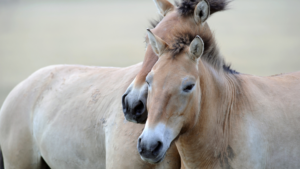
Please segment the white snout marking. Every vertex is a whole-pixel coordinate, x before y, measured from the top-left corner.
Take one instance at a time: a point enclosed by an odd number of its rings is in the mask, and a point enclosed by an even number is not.
[[[162,143],[170,144],[172,141],[173,130],[165,125],[164,123],[158,123],[155,127],[154,129],[150,128],[148,125],[148,120],[145,127],[145,128],[142,134],[144,140],[144,138],[147,138],[147,140],[149,136],[149,139],[154,138],[155,135],[155,138],[159,138],[161,142],[162,141],[165,141]]]
[[[158,155],[156,160],[161,160],[163,159],[173,140],[176,136],[176,134],[174,137],[174,133],[172,128],[170,128],[163,123],[159,123],[154,127],[156,128],[150,128],[148,125],[148,121],[147,121],[144,129],[140,137],[141,139],[142,137],[142,142],[147,146],[151,146],[151,143],[158,141],[160,141],[161,142],[163,147]],[[142,160],[152,163],[153,161],[150,159],[146,159],[141,156]]]

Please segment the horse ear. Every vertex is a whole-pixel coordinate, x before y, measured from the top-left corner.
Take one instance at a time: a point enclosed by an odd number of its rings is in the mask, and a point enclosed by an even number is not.
[[[199,38],[201,37],[197,35],[191,43],[190,45],[189,52],[189,56],[192,60],[196,60],[202,56],[204,49],[204,44],[201,38]]]
[[[151,29],[147,29],[147,32],[150,43],[153,50],[156,54],[157,56],[161,56],[165,49],[166,49],[167,45],[164,41],[155,35],[149,30]]]
[[[194,16],[196,23],[204,23],[206,21],[210,14],[210,6],[207,0],[203,0],[201,1],[197,4],[197,5],[194,10]]]
[[[165,16],[168,12],[173,10],[174,8],[174,6],[167,0],[153,0],[159,12],[162,16]]]

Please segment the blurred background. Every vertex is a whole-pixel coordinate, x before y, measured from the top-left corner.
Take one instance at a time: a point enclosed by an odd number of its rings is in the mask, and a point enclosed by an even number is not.
[[[125,67],[142,61],[144,57],[144,37],[150,20],[159,17],[155,6],[152,0],[53,0],[0,0],[0,107],[10,91],[17,84],[38,69],[52,64],[75,64]],[[233,68],[240,72],[263,76],[300,70],[300,29],[299,8],[300,0],[235,0],[230,5],[230,10],[214,14],[208,22],[216,37],[219,47],[227,62],[231,63]]]

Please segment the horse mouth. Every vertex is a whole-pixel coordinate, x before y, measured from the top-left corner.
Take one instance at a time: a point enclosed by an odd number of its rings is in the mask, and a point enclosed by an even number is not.
[[[154,161],[152,160],[146,159],[142,157],[142,161],[143,160],[149,163],[154,164],[160,163],[164,158],[164,155],[163,157],[159,159]]]
[[[163,162],[164,157],[166,156],[164,155],[163,154],[162,158],[161,158],[155,162],[155,164],[160,163],[162,160]]]
[[[142,160],[152,164],[157,164],[161,162],[161,160],[162,162],[165,157],[166,153],[166,151],[164,154],[159,157],[158,156],[155,160],[151,159],[145,158],[141,156]]]
[[[143,124],[146,123],[147,117],[147,113],[144,113],[141,118],[140,117],[137,121],[137,123]]]
[[[135,115],[133,115],[125,114],[125,119],[130,122],[142,124],[145,124],[147,120],[147,114],[145,113],[146,114],[142,115],[143,116],[137,119]]]

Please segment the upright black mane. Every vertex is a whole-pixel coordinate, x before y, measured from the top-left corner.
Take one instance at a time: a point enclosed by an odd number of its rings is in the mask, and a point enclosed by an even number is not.
[[[182,0],[182,2],[175,1],[175,6],[178,7],[178,12],[183,16],[189,16],[193,15],[195,7],[201,0]],[[205,0],[209,3],[210,7],[210,15],[211,15],[217,12],[222,11],[227,9],[227,5],[232,1],[226,0]],[[157,25],[163,18],[161,15],[157,20],[151,20],[150,23],[150,29],[155,28]]]
[[[204,44],[204,51],[202,56],[201,59],[206,61],[208,63],[214,67],[219,70],[222,69],[226,72],[232,74],[238,74],[238,72],[230,68],[230,64],[226,64],[225,61],[222,56],[221,56],[213,35],[210,31],[206,31],[206,29],[210,29],[208,27],[204,27],[200,29],[196,29],[190,28],[186,26],[184,26],[178,29],[174,29],[169,38],[172,41],[169,43],[169,47],[168,52],[170,52],[172,57],[175,59],[178,55],[182,53],[185,48],[189,46],[196,36],[199,35],[201,38]]]
[[[234,70],[231,69],[229,64],[226,64],[222,56],[221,56],[213,35],[210,31],[207,31],[208,27],[203,27],[200,29],[194,29],[186,26],[182,26],[181,28],[174,29],[169,38],[172,39],[170,44],[169,42],[169,46],[168,53],[169,51],[174,59],[185,49],[185,48],[189,46],[196,36],[199,35],[201,38],[204,44],[204,51],[202,56],[201,59],[204,60],[211,65],[217,69],[222,69],[226,72],[232,74],[238,74],[238,72]]]
[[[204,43],[204,55],[211,50],[211,47],[214,47],[214,37],[210,34],[202,33],[202,31],[199,31],[198,33],[194,31],[190,31],[190,29],[182,29],[174,33],[173,37],[173,41],[170,47],[169,52],[171,52],[173,57],[176,57],[176,55],[180,54],[186,46],[189,46],[196,36],[199,35]]]
[[[194,10],[196,6],[200,1],[201,0],[183,0],[179,6],[179,13],[183,16],[190,16],[194,14]],[[215,13],[220,11],[225,10],[230,1],[226,0],[207,0],[210,6],[210,13],[211,15]]]
[[[158,16],[160,17],[158,19],[150,20],[150,27],[148,28],[152,29],[156,27],[160,22],[163,18],[162,16]]]
[[[175,57],[182,52],[184,48],[190,45],[194,38],[198,35],[201,37],[204,43],[204,51],[203,55],[201,59],[212,65],[214,67],[218,69],[222,69],[226,72],[232,74],[238,74],[238,72],[230,68],[230,65],[226,64],[223,58],[219,55],[219,50],[216,44],[215,39],[212,33],[208,33],[205,29],[210,29],[207,27],[202,27],[201,31],[198,26],[192,28],[187,26],[187,25],[183,25],[179,28],[174,28],[170,34],[172,36],[168,38],[173,40],[169,45],[169,52],[171,52],[173,58],[177,58]],[[184,17],[191,16],[194,14],[194,10],[196,6],[201,0],[182,0],[182,3],[174,2],[178,9],[179,14]],[[210,14],[220,11],[225,10],[227,6],[230,1],[226,0],[206,0],[210,5]],[[159,24],[163,17],[161,17],[157,20],[150,22],[151,28],[155,28]]]

